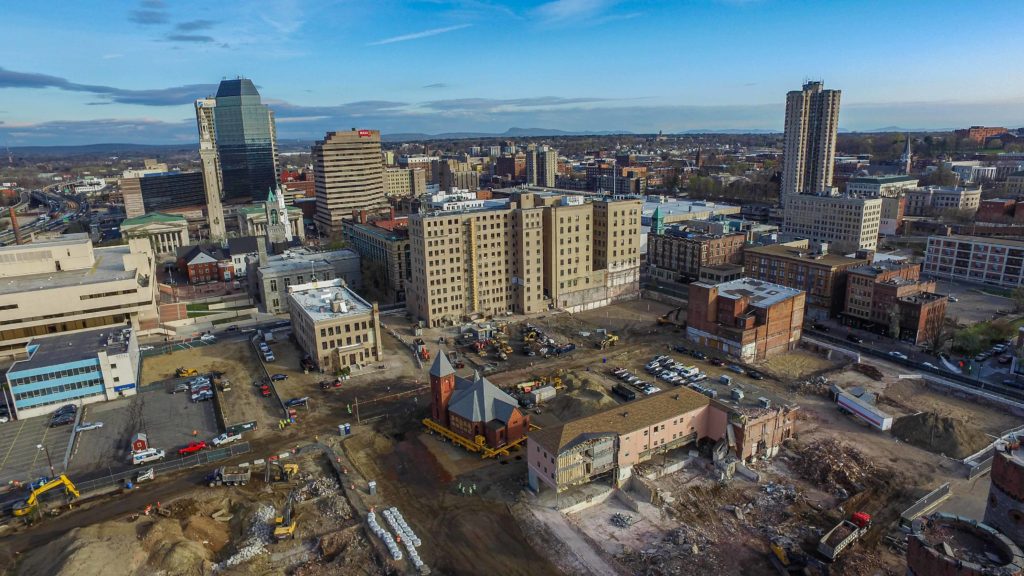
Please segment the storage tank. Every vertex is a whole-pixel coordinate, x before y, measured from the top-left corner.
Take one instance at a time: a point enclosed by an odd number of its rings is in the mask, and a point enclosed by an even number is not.
[[[914,522],[914,532],[908,537],[907,558],[907,576],[1021,576],[1024,572],[1024,557],[1019,547],[995,529],[983,523],[963,517],[941,513],[937,513]]]

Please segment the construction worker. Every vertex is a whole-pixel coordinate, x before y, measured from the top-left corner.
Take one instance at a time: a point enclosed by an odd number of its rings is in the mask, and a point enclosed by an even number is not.
[[[352,415],[352,409],[351,404],[346,404],[347,408],[348,414]]]
[[[192,434],[193,438],[196,438],[198,435],[198,430],[194,429],[193,428]]]

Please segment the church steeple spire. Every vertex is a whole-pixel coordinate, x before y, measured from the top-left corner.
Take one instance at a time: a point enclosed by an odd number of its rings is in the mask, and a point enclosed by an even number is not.
[[[900,160],[904,167],[905,174],[910,175],[912,170],[912,149],[911,138],[908,133],[905,138],[905,149],[900,158]]]

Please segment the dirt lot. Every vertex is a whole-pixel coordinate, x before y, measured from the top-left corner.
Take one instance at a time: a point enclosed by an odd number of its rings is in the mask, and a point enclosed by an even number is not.
[[[246,487],[197,488],[172,501],[164,501],[161,506],[170,512],[168,518],[155,514],[134,519],[126,517],[79,529],[22,556],[15,574],[85,575],[191,574],[272,575],[284,573],[308,575],[345,574],[377,575],[395,571],[388,558],[384,560],[363,527],[362,519],[340,489],[338,482],[324,455],[315,452],[301,455],[295,460],[300,466],[299,478],[291,484],[273,488],[263,483],[261,473]],[[295,538],[276,542],[272,534],[275,514],[280,514],[288,496],[293,490],[296,497],[294,512],[297,522]],[[218,512],[225,514],[221,521],[211,516]]]
[[[233,340],[169,354],[147,357],[143,363],[143,382],[147,384],[165,381],[173,376],[178,367],[194,368],[201,373],[222,371],[232,384],[232,390],[223,393],[219,392],[225,412],[225,420],[227,424],[257,421],[258,427],[256,431],[246,433],[246,438],[258,438],[276,428],[276,424],[282,415],[280,408],[270,400],[261,397],[253,383],[264,377],[255,354],[245,340]]]

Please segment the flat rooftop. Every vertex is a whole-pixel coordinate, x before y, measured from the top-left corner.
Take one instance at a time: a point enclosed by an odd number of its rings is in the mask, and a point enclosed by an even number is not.
[[[719,214],[730,214],[737,213],[742,209],[738,206],[707,201],[676,199],[672,199],[662,202],[644,201],[641,211],[643,218],[650,218],[657,208],[661,217],[667,217],[688,214],[703,214],[707,216]]]
[[[919,178],[905,175],[881,175],[877,176],[861,176],[852,178],[847,182],[852,183],[875,184],[884,184],[904,182],[915,182],[919,181]]]
[[[106,350],[108,355],[123,354],[128,350],[128,338],[124,337],[123,328],[119,325],[78,332],[61,334],[34,339],[29,343],[29,347],[36,347],[29,359],[15,363],[9,372],[14,372],[95,358],[99,351]]]
[[[749,247],[745,248],[745,253],[769,256],[810,263],[825,266],[837,266],[869,262],[865,259],[857,259],[840,254],[828,253],[823,255],[815,253],[813,248],[801,248],[783,244],[774,244],[765,246]]]
[[[719,296],[734,299],[745,297],[749,299],[750,305],[757,307],[767,307],[778,303],[801,294],[800,290],[747,277],[734,280],[715,285],[704,282],[697,283],[707,287],[717,286]]]
[[[906,260],[901,260],[888,259],[879,261],[873,261],[871,265],[865,266],[861,266],[848,270],[849,273],[865,276],[876,276],[883,273],[893,271],[909,268],[920,265],[911,263]]]
[[[136,270],[125,270],[123,258],[131,253],[129,245],[118,246],[94,249],[95,263],[91,268],[21,276],[0,279],[0,295],[68,287],[78,285],[85,285],[133,279],[136,277]]]
[[[1013,240],[991,237],[980,237],[961,235],[939,236],[929,236],[929,242],[933,239],[942,240],[953,240],[963,242],[968,242],[984,244],[999,245],[1017,248],[1024,248],[1024,241]]]
[[[261,274],[277,274],[289,272],[294,270],[311,269],[311,265],[320,264],[327,266],[332,266],[331,262],[343,259],[358,258],[358,254],[352,250],[346,249],[324,252],[314,252],[304,248],[297,250],[288,250],[283,254],[270,257],[267,263],[258,267]]]
[[[69,246],[83,244],[90,241],[89,235],[84,233],[73,233],[50,238],[39,239],[27,244],[16,244],[0,247],[0,254],[9,253],[13,253],[36,250],[40,248],[44,248],[62,246]]]
[[[579,436],[586,434],[627,434],[667,420],[676,416],[702,409],[710,404],[710,398],[688,388],[680,387],[641,398],[622,405],[559,425],[531,432],[528,437],[543,446],[550,452],[556,453]]]
[[[299,305],[311,318],[315,322],[323,321],[368,314],[372,311],[372,306],[345,286],[326,286],[305,290],[288,292],[294,303]],[[332,302],[339,302],[343,303],[339,311],[333,311]]]

